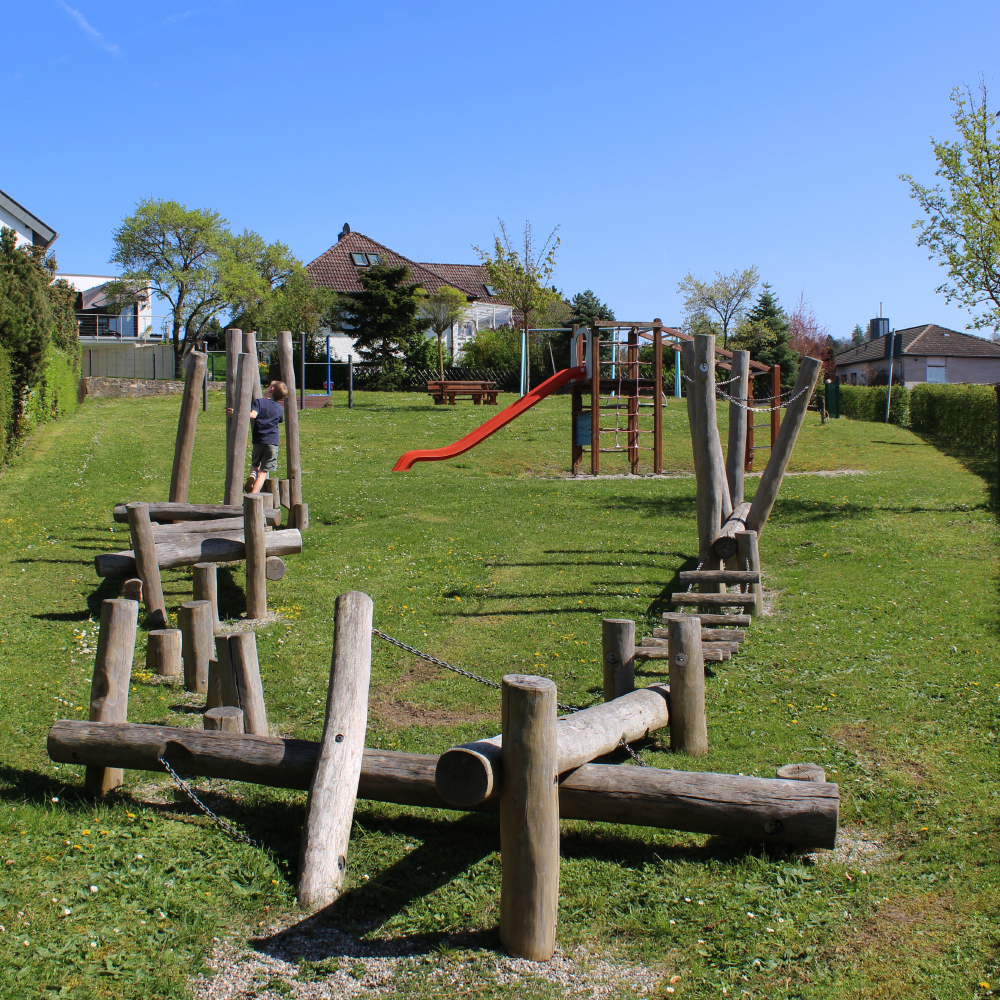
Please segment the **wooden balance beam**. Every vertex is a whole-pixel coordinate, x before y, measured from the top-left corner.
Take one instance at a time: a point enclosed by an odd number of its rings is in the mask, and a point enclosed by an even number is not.
[[[243,512],[242,503],[233,505],[219,504],[199,504],[159,502],[148,504],[150,520],[154,522],[197,521],[210,521],[216,519],[238,518],[242,524]],[[127,503],[118,503],[113,509],[113,520],[118,523],[128,523]],[[264,512],[267,524],[280,523],[280,509],[269,509]]]
[[[839,788],[836,784],[587,763],[562,776],[559,783],[560,818],[630,824],[729,837],[753,842],[809,848],[835,847],[839,808]],[[279,788],[310,789],[320,744],[310,741],[148,725],[59,720],[50,729],[47,745],[50,758],[57,763],[164,772],[158,758],[162,756],[181,774],[242,781]],[[366,748],[363,752],[358,798],[436,809],[455,809],[438,793],[434,778],[440,757]],[[499,812],[498,794],[474,807],[477,811]]]

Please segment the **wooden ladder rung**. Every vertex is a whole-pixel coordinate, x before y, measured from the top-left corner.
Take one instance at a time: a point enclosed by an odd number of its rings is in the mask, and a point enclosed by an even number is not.
[[[634,653],[635,659],[659,660],[667,660],[670,652],[664,647],[636,647]],[[702,649],[705,662],[723,662],[731,658],[731,653],[715,648]]]
[[[666,625],[673,620],[687,619],[693,615],[698,617],[703,626],[749,626],[752,622],[751,616],[743,614],[699,614],[691,612],[663,612],[662,621]]]
[[[740,628],[706,628],[702,627],[701,636],[703,642],[718,641],[729,641],[740,642],[745,641],[746,631]],[[669,630],[665,628],[659,629],[653,628],[653,639],[667,640]]]
[[[703,637],[702,644],[703,650],[716,648],[730,651],[734,653],[738,651],[740,643],[738,640],[726,639],[728,640],[705,640]],[[663,638],[653,637],[642,637],[641,642],[641,648],[666,648],[668,645],[668,640]]]
[[[754,584],[760,582],[760,572],[756,570],[730,570],[697,570],[681,571],[679,575],[681,583],[714,583],[737,584]]]
[[[672,594],[671,602],[676,605],[701,606],[738,606],[742,607],[755,606],[758,598],[751,594],[692,593],[682,592]]]

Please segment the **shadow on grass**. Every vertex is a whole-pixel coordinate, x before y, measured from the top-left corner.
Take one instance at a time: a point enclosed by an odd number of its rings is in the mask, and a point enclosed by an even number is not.
[[[914,432],[926,445],[933,447],[957,461],[971,473],[984,481],[990,490],[991,508],[996,508],[999,503],[997,478],[998,470],[998,459],[996,454],[974,451],[956,444],[945,436],[927,434]]]

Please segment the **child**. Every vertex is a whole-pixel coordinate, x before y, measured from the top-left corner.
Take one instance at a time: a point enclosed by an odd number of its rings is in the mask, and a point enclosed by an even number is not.
[[[276,471],[279,442],[279,434],[278,425],[283,422],[283,409],[282,402],[288,395],[287,385],[280,381],[272,381],[266,390],[264,396],[253,401],[251,405],[250,417],[253,422],[252,435],[251,477],[248,481],[249,492],[258,493],[268,478],[268,473]],[[234,415],[231,407],[226,410],[228,417]]]

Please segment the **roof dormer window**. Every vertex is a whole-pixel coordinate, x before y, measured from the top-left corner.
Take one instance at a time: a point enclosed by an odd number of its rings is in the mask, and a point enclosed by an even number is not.
[[[484,286],[486,290],[488,295],[494,298],[497,294],[494,286],[490,284],[485,284]]]
[[[351,253],[351,257],[353,262],[356,266],[366,266],[367,262],[366,255],[362,253]]]
[[[374,253],[368,253],[367,258],[370,265],[376,266],[381,263],[381,258],[380,254]]]

